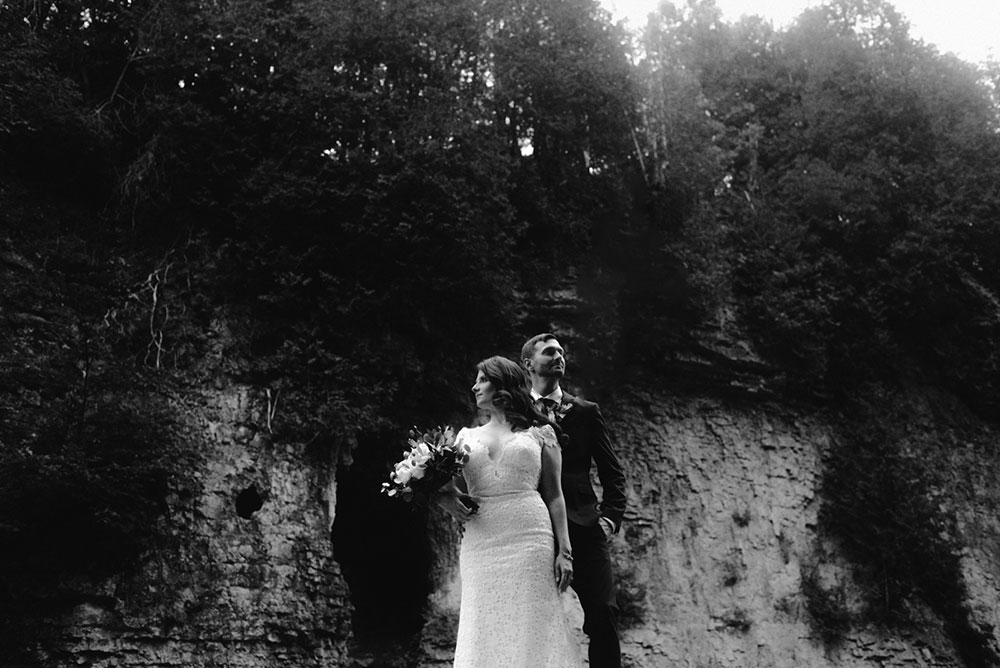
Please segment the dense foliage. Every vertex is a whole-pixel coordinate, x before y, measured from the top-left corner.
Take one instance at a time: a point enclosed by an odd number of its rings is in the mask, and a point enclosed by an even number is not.
[[[901,17],[886,3],[844,1],[807,11],[783,33],[753,18],[728,26],[709,2],[698,4],[685,13],[661,14],[646,32],[645,66],[671,83],[664,92],[659,76],[649,81],[647,134],[657,179],[688,201],[699,200],[710,212],[694,211],[688,221],[717,228],[710,238],[711,272],[725,272],[750,333],[765,355],[789,371],[795,383],[820,392],[848,390],[865,378],[914,375],[948,385],[987,416],[1000,407],[997,385],[997,240],[998,190],[995,167],[999,144],[997,110],[977,69],[912,40]],[[684,132],[674,137],[661,126],[665,118]],[[670,89],[685,91],[681,100],[669,100]]]
[[[857,574],[870,591],[859,621],[918,627],[927,622],[922,605],[934,612],[953,641],[956,652],[965,666],[994,666],[1000,661],[987,620],[976,619],[969,602],[975,596],[962,563],[971,541],[963,529],[959,508],[996,505],[993,482],[981,483],[993,457],[996,433],[983,427],[954,396],[926,390],[918,394],[878,385],[864,388],[850,404],[851,418],[843,420],[842,440],[831,450],[824,482],[826,501],[820,513],[821,522],[835,533],[859,567]],[[842,601],[837,604],[835,592],[815,590],[811,601],[814,613],[824,614],[828,641],[836,643],[854,620]]]
[[[494,351],[513,353],[523,335],[555,326],[567,328],[583,382],[598,376],[605,388],[638,378],[683,380],[685,359],[707,359],[706,331],[743,339],[774,370],[763,382],[774,389],[840,400],[871,381],[924,383],[948,388],[987,418],[1000,409],[1000,131],[997,64],[978,69],[910,38],[904,18],[882,0],[831,0],[780,31],[754,17],[726,24],[712,0],[662,6],[634,42],[591,0],[454,0],[324,1],[0,0],[0,219],[2,223],[0,464],[23,475],[5,477],[0,532],[13,554],[37,551],[68,523],[134,553],[158,511],[181,444],[170,440],[165,407],[173,384],[252,383],[280,398],[274,436],[358,444],[352,485],[371,490],[396,451],[399,425],[469,414],[465,388],[473,362]],[[551,291],[570,285],[581,299],[572,313],[544,308]],[[107,563],[96,543],[78,565]],[[711,379],[719,391],[731,385],[725,369]],[[59,512],[81,497],[77,521]],[[418,603],[429,585],[418,581],[408,596]]]

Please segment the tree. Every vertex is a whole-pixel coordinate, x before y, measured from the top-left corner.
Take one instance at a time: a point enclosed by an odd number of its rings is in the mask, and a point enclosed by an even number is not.
[[[995,171],[980,159],[996,150],[996,112],[975,70],[908,39],[905,24],[889,4],[842,2],[808,11],[785,33],[776,33],[750,19],[732,27],[721,24],[711,2],[694,4],[686,17],[676,14],[659,25],[656,47],[673,59],[672,76],[684,76],[690,90],[699,92],[706,115],[702,155],[712,147],[723,157],[714,195],[702,197],[733,234],[728,240],[713,235],[720,256],[732,262],[734,283],[745,317],[762,349],[808,384],[835,388],[868,374],[898,373],[913,364],[963,393],[983,410],[997,402],[988,371],[969,384],[976,373],[946,341],[958,341],[991,368],[993,356],[985,347],[997,323],[991,303],[997,284],[982,280],[990,271],[966,240],[973,233],[981,247],[992,247],[995,188],[986,182]],[[935,302],[945,309],[917,324],[909,315],[935,313]],[[670,135],[675,143],[695,135],[687,131]],[[665,178],[675,186],[685,181],[679,173]],[[697,128],[695,111],[684,115]],[[702,179],[703,194],[713,181]],[[690,164],[700,164],[694,150]]]

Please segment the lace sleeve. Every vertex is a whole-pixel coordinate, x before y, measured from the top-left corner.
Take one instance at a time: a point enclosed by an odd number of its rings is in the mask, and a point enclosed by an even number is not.
[[[558,439],[551,425],[546,424],[542,426],[533,428],[536,438],[543,447],[559,447]]]

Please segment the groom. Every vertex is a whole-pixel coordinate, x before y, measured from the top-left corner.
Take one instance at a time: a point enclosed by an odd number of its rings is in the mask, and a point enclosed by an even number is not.
[[[598,405],[571,395],[561,389],[560,382],[565,372],[565,352],[554,334],[544,333],[528,338],[522,349],[522,362],[531,379],[533,397],[542,412],[557,422],[570,441],[563,445],[562,486],[567,508],[574,567],[573,587],[579,597],[585,616],[583,630],[589,637],[589,660],[591,668],[620,668],[621,660],[617,618],[618,610],[608,540],[620,529],[626,504],[624,472],[614,451]],[[590,480],[591,463],[596,464],[603,491],[600,504]]]

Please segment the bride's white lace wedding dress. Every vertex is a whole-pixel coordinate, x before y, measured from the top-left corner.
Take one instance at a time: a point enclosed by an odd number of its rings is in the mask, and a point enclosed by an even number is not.
[[[480,499],[479,512],[465,524],[460,553],[461,599],[460,617],[454,668],[581,668],[580,650],[571,635],[563,611],[553,572],[554,540],[550,517],[538,490],[542,447],[558,447],[556,437],[550,425],[514,433],[490,458],[487,446],[478,439],[479,429],[462,429],[456,437],[456,441],[468,443],[471,450],[464,472],[470,494]]]

